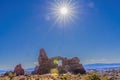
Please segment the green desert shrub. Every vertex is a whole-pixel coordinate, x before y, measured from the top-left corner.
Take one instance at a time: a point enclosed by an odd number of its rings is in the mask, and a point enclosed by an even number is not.
[[[1,80],[12,80],[7,76],[6,76]]]
[[[78,72],[77,76],[81,76],[80,72],[79,74]]]
[[[59,74],[59,73],[58,69],[54,68],[50,70],[50,73],[55,74]]]
[[[102,77],[101,80],[109,80],[108,77]]]
[[[86,80],[101,80],[100,77],[97,73],[92,73],[88,75],[87,75],[85,79]]]
[[[7,76],[11,79],[17,75],[13,72],[9,72]]]
[[[0,78],[0,80],[2,80],[2,78]]]
[[[60,78],[63,80],[71,80],[69,76],[68,75],[64,75]]]

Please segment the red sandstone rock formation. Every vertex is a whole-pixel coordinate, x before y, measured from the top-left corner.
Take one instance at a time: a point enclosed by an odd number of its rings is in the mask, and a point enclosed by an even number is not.
[[[39,65],[42,65],[43,63],[48,61],[48,58],[45,51],[43,50],[45,49],[40,49],[40,54],[38,59]]]
[[[20,75],[24,75],[24,70],[21,65],[22,64],[20,64],[16,65],[16,67],[14,69],[14,74],[15,72],[17,76]]]
[[[33,72],[37,73],[36,72],[39,74],[44,74],[49,72],[50,70],[50,65],[51,65],[49,60],[47,56],[45,51],[43,50],[45,49],[40,49],[40,54],[38,58],[39,66],[40,67],[36,67],[37,69],[37,70]]]
[[[71,59],[68,59],[65,57],[66,58],[59,56],[51,58],[48,58],[43,48],[42,50],[41,48],[40,52],[40,56],[38,58],[39,66],[37,66],[34,72],[38,74],[42,74],[49,73],[50,69],[54,68],[59,67],[59,66],[53,63],[55,59],[63,61],[62,62],[61,70],[62,68],[64,72],[65,71],[68,71],[74,73],[78,73],[85,74],[86,72],[83,66],[82,65],[81,63],[80,65],[80,61],[78,57],[75,57]]]

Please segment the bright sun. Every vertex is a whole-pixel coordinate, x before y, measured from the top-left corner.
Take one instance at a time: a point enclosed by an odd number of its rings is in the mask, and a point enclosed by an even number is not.
[[[60,7],[60,12],[63,16],[64,15],[68,14],[68,9],[66,7],[62,7],[61,9]]]
[[[55,0],[55,2],[51,2],[50,13],[53,18],[55,18],[55,23],[64,23],[65,24],[71,21],[73,22],[74,20],[75,17],[76,19],[77,15],[76,13],[79,13],[77,12],[78,10],[78,5],[76,1],[74,0]]]

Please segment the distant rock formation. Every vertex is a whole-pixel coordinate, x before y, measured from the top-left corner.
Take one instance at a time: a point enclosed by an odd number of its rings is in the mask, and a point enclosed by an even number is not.
[[[15,72],[17,76],[21,75],[25,75],[23,74],[25,73],[23,68],[22,68],[21,64],[20,64],[16,65],[16,67],[14,69],[14,74]]]
[[[39,64],[41,65],[45,64],[48,60],[48,58],[44,49],[42,49],[41,48],[40,53],[38,60]],[[43,64],[43,62],[44,62],[44,63]]]
[[[49,73],[52,68],[57,68],[55,67],[59,68],[59,66],[61,70],[62,69],[64,71],[73,73],[78,74],[76,73],[85,74],[86,72],[82,64],[80,64],[80,61],[78,57],[75,57],[71,59],[67,59],[66,57],[56,56],[58,57],[48,58],[48,57],[44,49],[40,49],[40,54],[38,58],[38,60],[39,66],[36,66],[34,73],[37,74],[44,74]],[[54,64],[54,60],[62,61],[62,65],[60,66],[57,65],[59,64]]]
[[[52,62],[49,60],[47,55],[46,54],[45,50],[43,49],[40,50],[40,56],[39,54],[38,60],[39,66],[36,66],[35,71],[34,72],[38,74],[42,74],[49,73],[49,72],[51,68],[51,66],[54,66],[50,63]]]

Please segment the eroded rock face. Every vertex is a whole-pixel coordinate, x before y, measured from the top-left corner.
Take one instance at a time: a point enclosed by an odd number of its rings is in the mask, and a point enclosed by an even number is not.
[[[45,50],[44,49],[40,49],[40,54],[38,58],[38,60],[39,66],[35,68],[37,69],[34,71],[34,72],[38,74],[43,74],[48,73],[50,69],[50,65],[51,65],[47,55],[46,54]]]
[[[20,75],[24,75],[24,70],[21,65],[22,64],[20,64],[16,65],[16,67],[14,69],[14,74],[15,72],[17,76]]]
[[[60,66],[61,68],[59,69],[64,69],[62,70],[68,72],[69,70],[69,72],[77,74],[78,73],[85,74],[86,72],[82,64],[80,64],[80,61],[78,57],[75,57],[71,59],[69,59],[65,57],[58,56],[56,57],[48,58],[48,55],[47,57],[46,53],[44,49],[41,49],[40,52],[40,54],[38,58],[39,66],[37,66],[34,72],[37,74],[42,74],[49,73],[52,68],[60,67],[58,65],[54,64],[54,60],[58,59],[56,60],[60,61],[61,60],[62,61],[62,65]]]
[[[48,58],[44,49],[40,49],[40,54],[38,59],[39,65],[41,65],[48,61]]]

